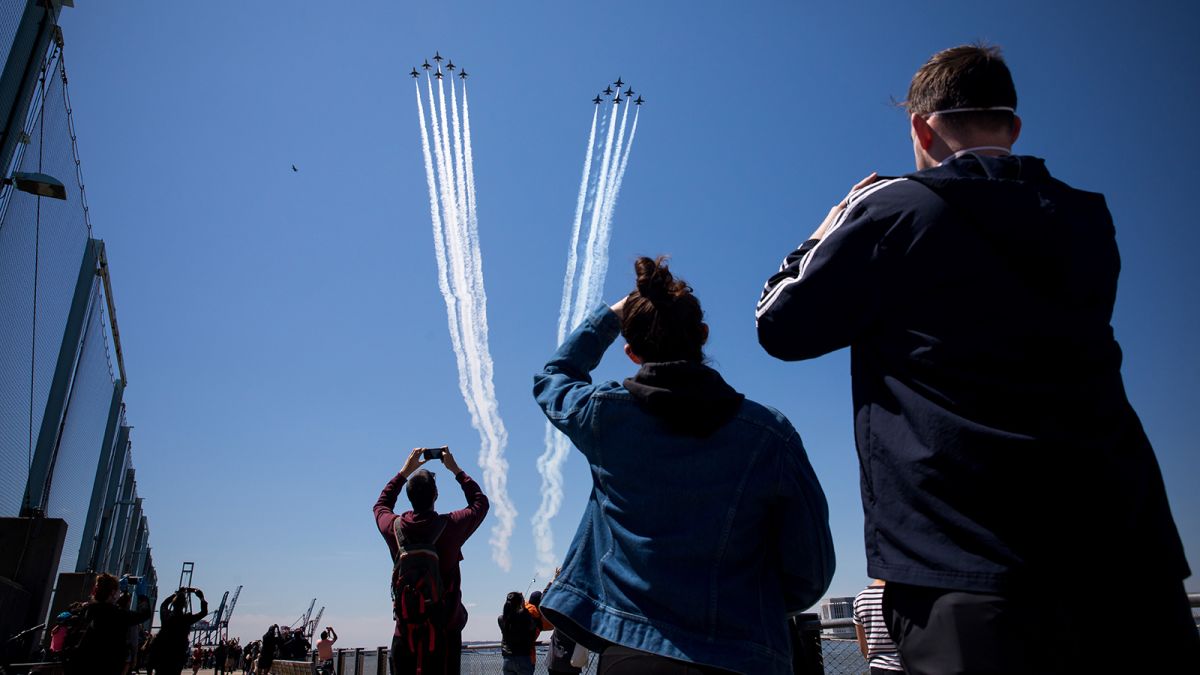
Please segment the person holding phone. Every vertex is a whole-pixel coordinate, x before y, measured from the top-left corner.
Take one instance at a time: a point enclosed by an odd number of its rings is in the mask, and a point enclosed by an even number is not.
[[[685,282],[674,278],[664,261],[644,257],[636,260],[636,290],[612,307],[598,306],[534,378],[534,396],[550,422],[569,437],[589,463],[594,484],[583,518],[559,575],[542,598],[540,612],[560,631],[599,656],[599,673],[781,674],[793,672],[787,616],[807,610],[827,590],[835,565],[826,501],[797,432],[780,412],[746,399],[707,364],[703,349],[710,335],[699,301]],[[639,370],[623,382],[593,382],[590,374],[620,334],[627,340],[623,352]]]
[[[489,509],[489,501],[477,483],[462,470],[448,447],[413,448],[399,473],[387,483],[373,509],[377,526],[395,561],[400,551],[399,532],[407,542],[429,542],[436,551],[441,582],[443,615],[435,628],[437,635],[430,653],[416,653],[407,638],[401,618],[397,617],[391,649],[392,674],[416,673],[418,658],[424,674],[459,673],[462,633],[468,614],[462,603],[460,562],[462,546],[481,524]],[[461,487],[468,506],[440,515],[434,508],[438,493],[434,474],[421,466],[432,461],[440,461]],[[403,488],[413,509],[396,515],[393,509]]]
[[[209,607],[202,591],[191,587],[182,587],[164,599],[160,606],[160,629],[150,646],[150,667],[160,675],[179,675],[183,670],[187,657],[187,648],[192,626],[209,614]],[[198,613],[187,613],[188,597],[193,594],[201,601]]]

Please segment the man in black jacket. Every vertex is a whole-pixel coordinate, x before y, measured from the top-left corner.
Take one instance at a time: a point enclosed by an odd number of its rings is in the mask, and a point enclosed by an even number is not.
[[[759,343],[778,359],[809,359],[850,345],[856,440],[860,463],[869,575],[886,580],[885,614],[908,672],[1062,672],[1086,653],[1127,672],[1146,672],[1198,657],[1200,644],[1181,582],[1189,573],[1153,450],[1126,396],[1120,372],[1121,353],[1110,325],[1119,267],[1113,224],[1102,195],[1077,190],[1051,177],[1042,159],[1010,154],[1021,128],[1012,76],[995,48],[964,45],[935,54],[914,76],[907,101],[917,172],[901,178],[863,180],[768,281],[757,309]],[[1102,615],[1137,607],[1139,633],[1155,637],[1145,650],[1133,640],[1108,641],[1096,652],[1096,628]]]

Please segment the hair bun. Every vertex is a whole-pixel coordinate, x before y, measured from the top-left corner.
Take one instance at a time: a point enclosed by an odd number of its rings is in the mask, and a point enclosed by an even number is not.
[[[654,259],[642,257],[635,262],[635,269],[637,274],[636,287],[640,295],[655,305],[670,301],[677,292],[678,285],[666,264],[666,257],[661,257]]]

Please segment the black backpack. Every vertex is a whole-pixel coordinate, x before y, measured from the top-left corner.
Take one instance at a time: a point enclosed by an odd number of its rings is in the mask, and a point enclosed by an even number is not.
[[[436,650],[435,629],[440,628],[446,614],[443,610],[443,587],[436,544],[446,526],[445,521],[441,519],[429,542],[415,542],[406,538],[403,532],[401,518],[394,520],[393,529],[398,546],[398,553],[395,559],[391,585],[394,617],[405,630],[405,638],[412,653],[420,655]]]

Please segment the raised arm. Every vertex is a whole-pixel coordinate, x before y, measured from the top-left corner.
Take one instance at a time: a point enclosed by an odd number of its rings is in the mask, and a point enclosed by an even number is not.
[[[454,475],[455,479],[460,485],[467,503],[465,508],[449,512],[448,517],[452,523],[462,526],[463,538],[469,537],[480,525],[488,512],[490,505],[488,499],[484,494],[476,481],[469,477],[458,465],[451,451],[447,448],[443,451],[442,462]]]
[[[540,373],[534,376],[534,397],[552,425],[569,436],[585,454],[589,451],[588,420],[593,395],[611,385],[594,386],[589,373],[597,367],[604,353],[620,333],[620,324],[616,313],[610,307],[598,306],[563,343]]]
[[[814,234],[786,257],[778,272],[768,279],[756,310],[759,342],[768,353],[783,360],[809,359],[848,346],[875,321],[890,283],[882,271],[883,239],[896,223],[894,214],[876,214],[869,198],[895,181],[883,181],[851,192],[846,201],[835,207]]]
[[[194,623],[204,618],[209,612],[209,606],[207,600],[201,590],[197,589],[196,588],[195,593],[201,604],[200,612],[190,615],[189,620],[190,623]]]

